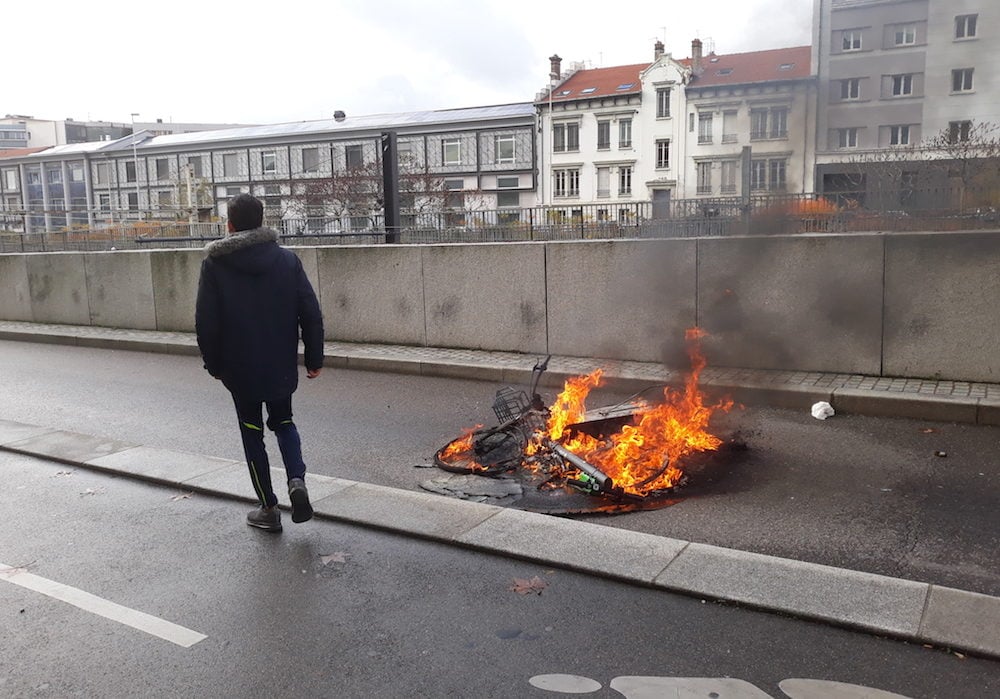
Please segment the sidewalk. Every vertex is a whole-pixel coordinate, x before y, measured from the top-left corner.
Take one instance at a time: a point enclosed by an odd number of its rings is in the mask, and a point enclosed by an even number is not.
[[[715,599],[907,640],[960,650],[1000,659],[1000,598],[936,585],[735,550],[522,511],[313,474],[308,480],[317,518],[347,522],[485,552],[514,557],[704,599]],[[735,370],[706,370],[704,385],[724,389],[746,403],[807,408],[815,400],[827,400],[844,412],[995,424],[1000,416],[1000,385],[896,380],[857,376]],[[174,487],[248,502],[245,463],[115,441],[107,438],[0,420],[0,449]],[[480,379],[526,385],[537,357],[508,353],[331,343],[325,345],[329,366]],[[198,354],[192,334],[0,322],[0,339],[187,354]],[[640,387],[677,378],[656,365],[618,361],[606,369],[611,377]],[[547,374],[548,383],[560,384],[565,376],[587,372],[600,365],[592,360],[552,357]]]
[[[806,410],[816,401],[828,401],[837,412],[1000,426],[1000,383],[989,383],[879,377],[863,375],[706,367],[702,374],[700,385],[710,391],[728,394],[739,403]],[[327,342],[324,349],[327,366],[333,367],[482,380],[515,385],[529,385],[534,364],[545,357],[520,353],[357,343]],[[0,321],[0,339],[191,355],[199,354],[193,333],[129,330],[9,321]],[[606,376],[622,391],[642,390],[651,384],[682,380],[682,375],[653,363],[552,356],[540,382],[547,386],[561,386],[566,378],[603,368]]]

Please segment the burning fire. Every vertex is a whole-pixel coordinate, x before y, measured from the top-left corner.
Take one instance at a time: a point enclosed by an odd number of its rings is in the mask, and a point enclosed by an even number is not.
[[[681,465],[683,458],[693,453],[717,450],[723,441],[707,431],[710,419],[716,410],[729,411],[733,402],[727,399],[714,405],[706,405],[703,394],[698,390],[698,380],[706,362],[700,351],[700,340],[707,334],[697,327],[685,332],[692,368],[681,391],[665,388],[663,392],[663,402],[655,405],[638,404],[634,424],[622,426],[622,430],[602,441],[584,433],[562,440],[564,426],[579,420],[583,413],[584,400],[593,382],[567,383],[566,388],[553,406],[548,425],[550,438],[560,440],[564,447],[599,469],[627,493],[641,495],[675,486],[682,476]],[[561,415],[564,404],[574,411],[570,416]],[[557,434],[552,430],[553,426],[560,426]],[[564,394],[573,398],[563,400]]]
[[[624,425],[619,432],[600,438],[567,428],[584,420],[586,399],[592,389],[602,385],[603,370],[599,369],[587,375],[570,378],[550,408],[543,427],[540,422],[524,448],[521,466],[534,471],[550,462],[544,456],[553,454],[560,448],[572,453],[556,457],[564,476],[585,482],[596,474],[580,471],[589,466],[613,481],[615,491],[638,496],[644,496],[676,486],[681,479],[684,458],[694,453],[717,450],[723,441],[708,431],[709,422],[716,411],[727,411],[734,405],[729,398],[708,406],[698,387],[699,377],[706,364],[700,349],[700,340],[707,334],[699,328],[691,328],[685,336],[691,369],[681,389],[664,388],[662,403],[634,402],[632,423]],[[483,426],[477,425],[455,440],[438,454],[443,462],[462,460],[473,471],[487,471],[475,458],[477,431]],[[587,463],[574,465],[565,463],[576,456]]]

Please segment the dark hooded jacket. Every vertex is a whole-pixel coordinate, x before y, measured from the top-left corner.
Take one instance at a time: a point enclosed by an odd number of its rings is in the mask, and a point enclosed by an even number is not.
[[[240,232],[209,244],[206,248],[207,256],[202,263],[196,306],[196,334],[204,365],[210,374],[220,379],[234,395],[249,400],[275,400],[293,394],[298,382],[297,358],[300,335],[304,345],[305,367],[318,370],[323,364],[323,321],[317,298],[297,255],[277,245],[277,234],[266,227]]]

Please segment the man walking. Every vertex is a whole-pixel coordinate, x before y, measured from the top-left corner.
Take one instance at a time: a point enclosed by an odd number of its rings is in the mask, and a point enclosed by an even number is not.
[[[267,427],[275,434],[286,472],[293,522],[307,522],[313,514],[304,480],[306,468],[302,458],[300,438],[292,417],[292,396],[298,384],[297,358],[300,333],[304,344],[306,375],[311,379],[320,376],[323,362],[323,319],[317,299],[298,256],[278,245],[276,232],[263,226],[263,204],[250,194],[241,194],[228,202],[228,236],[209,244],[202,264],[196,306],[196,335],[206,371],[223,383],[233,396],[246,459],[260,507],[247,515],[247,525],[271,532],[282,531],[281,516],[271,482],[268,456],[264,446],[263,407],[267,406]]]

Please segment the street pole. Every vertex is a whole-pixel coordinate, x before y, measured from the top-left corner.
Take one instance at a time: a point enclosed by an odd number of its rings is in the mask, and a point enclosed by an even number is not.
[[[141,220],[140,205],[140,188],[138,172],[137,150],[135,128],[135,117],[139,115],[139,113],[131,113],[132,123],[132,142],[133,158],[135,182],[137,199],[136,200],[136,212]]]

